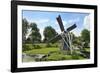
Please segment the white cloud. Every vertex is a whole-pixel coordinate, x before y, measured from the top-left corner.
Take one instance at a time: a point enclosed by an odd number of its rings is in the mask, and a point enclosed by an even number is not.
[[[78,18],[74,18],[76,19],[70,19],[68,22],[68,23],[72,23],[73,24],[80,21],[80,19]]]
[[[65,28],[68,23],[67,21],[63,20],[63,24]]]
[[[85,15],[83,26],[84,24],[84,28],[90,30],[90,15],[86,16]]]
[[[75,23],[79,22],[81,20],[78,18],[74,19],[64,20],[62,20],[64,27],[67,27],[65,29],[69,27]],[[55,24],[58,24],[57,20],[56,22],[55,20]]]
[[[28,20],[30,24],[31,23],[34,22],[38,24],[36,25],[43,24],[49,22],[49,19],[37,19],[33,20]]]
[[[62,32],[60,31],[62,30],[58,29],[55,31],[59,34]]]
[[[84,28],[90,30],[90,15],[86,16],[84,18],[83,24],[83,28],[78,28],[71,31],[77,36],[80,36],[81,34],[81,32]],[[78,20],[78,19],[77,18],[77,20]]]
[[[36,23],[41,24],[49,22],[49,19],[43,19],[35,21]]]
[[[81,34],[81,29],[78,28],[71,31],[76,35],[74,36],[80,36]]]
[[[72,18],[74,19],[70,19],[65,21],[66,20],[63,21],[64,23],[65,30],[69,27],[76,23],[76,24],[81,20],[78,18]],[[81,30],[80,32],[81,28],[76,28],[78,29],[74,29],[70,32],[73,32],[76,36],[80,36]]]
[[[63,21],[65,29],[66,31],[66,29],[74,24],[79,22],[80,20],[81,19],[77,18],[75,19],[65,20],[67,21],[63,20]]]

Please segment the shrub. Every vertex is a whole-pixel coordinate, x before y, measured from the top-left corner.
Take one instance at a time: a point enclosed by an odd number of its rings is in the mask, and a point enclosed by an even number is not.
[[[47,44],[46,47],[52,47],[51,44]]]
[[[27,51],[33,49],[28,46],[30,45],[23,44],[22,47],[23,48],[22,51]]]
[[[52,47],[59,47],[58,43],[54,43],[50,45],[54,46]]]
[[[34,49],[41,49],[42,47],[38,45],[33,45]]]
[[[61,60],[66,60],[66,58],[64,57],[62,57]]]
[[[41,61],[41,59],[35,58],[35,61],[38,61],[36,62]]]
[[[79,57],[77,53],[76,52],[75,50],[72,55],[72,59],[79,59]]]

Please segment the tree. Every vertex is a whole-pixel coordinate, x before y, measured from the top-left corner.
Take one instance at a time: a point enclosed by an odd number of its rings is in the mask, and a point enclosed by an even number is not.
[[[85,42],[85,47],[89,47],[88,44],[89,46],[90,40],[90,31],[86,29],[83,29],[81,33],[82,41]]]
[[[78,47],[79,45],[80,47],[82,40],[81,42],[81,37],[79,36],[75,36],[75,34],[71,32],[72,37],[73,39],[72,38],[72,43],[73,45]]]
[[[26,37],[28,31],[29,25],[28,27],[28,22],[25,18],[23,19],[22,20],[22,39],[23,43],[25,43]]]
[[[56,36],[58,34],[55,30],[55,29],[50,26],[46,26],[48,27],[45,27],[43,34],[44,34],[44,42],[48,41],[52,38]]]
[[[38,28],[36,23],[31,23],[30,26],[32,29],[31,33],[32,31],[31,36],[33,44],[35,42],[41,42],[41,35]]]

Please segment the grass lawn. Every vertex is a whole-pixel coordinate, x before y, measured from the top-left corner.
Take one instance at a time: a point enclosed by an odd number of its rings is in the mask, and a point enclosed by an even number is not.
[[[51,52],[52,52],[49,56],[45,58],[46,59],[41,61],[52,61],[65,60],[78,60],[87,59],[85,58],[79,54],[80,52],[80,50],[74,51],[75,53],[72,55],[65,54],[62,52],[61,51],[59,48],[60,47],[55,47],[54,43],[53,46],[49,47],[46,47],[46,44],[36,44],[38,45],[42,48],[35,49],[34,50],[33,45],[29,44],[26,45],[30,45],[28,46],[32,48],[33,49],[29,50],[23,52],[29,55],[42,54],[46,55],[50,53]],[[85,51],[90,52],[90,49],[89,48],[85,48]]]
[[[49,48],[47,48],[35,49],[27,51],[25,51],[25,53],[30,54],[48,54],[50,52],[59,51],[59,48],[51,47]]]
[[[50,55],[47,59],[47,60],[52,61],[65,60],[71,60],[72,59],[71,55],[65,55],[61,53],[62,54],[56,53],[54,53]]]

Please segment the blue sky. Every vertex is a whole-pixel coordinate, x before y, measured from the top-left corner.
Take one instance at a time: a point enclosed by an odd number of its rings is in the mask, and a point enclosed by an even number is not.
[[[27,19],[29,23],[34,22],[38,25],[37,26],[40,30],[41,36],[42,34],[42,40],[44,38],[43,33],[44,28],[47,26],[51,26],[59,33],[61,33],[60,28],[57,22],[56,17],[58,17],[58,15],[60,15],[62,19],[65,30],[66,29],[70,26],[74,24],[75,22],[77,26],[77,28],[75,28],[75,29],[70,32],[72,32],[77,36],[79,36],[81,31],[85,28],[89,30],[90,25],[89,22],[89,14],[87,13],[82,13],[68,12],[53,12],[39,11],[33,11],[23,10],[22,14],[23,18],[26,18]]]

